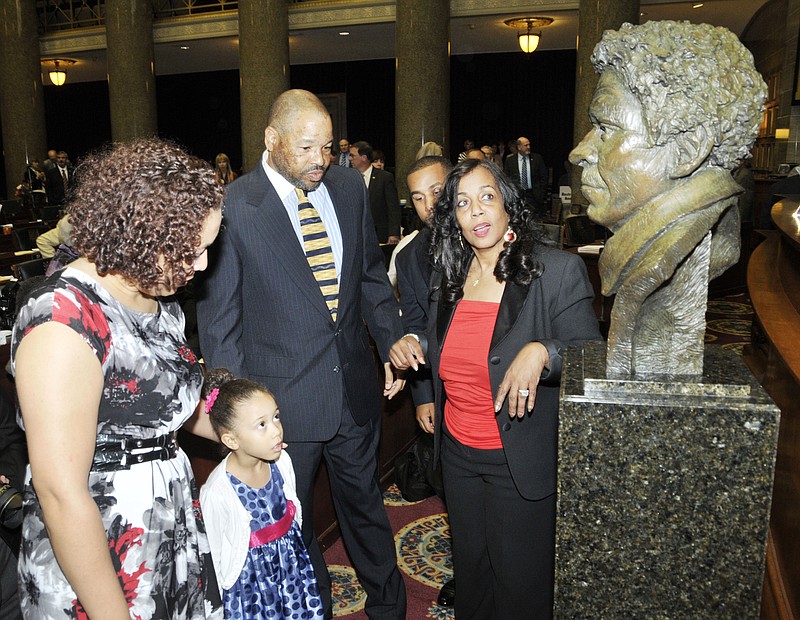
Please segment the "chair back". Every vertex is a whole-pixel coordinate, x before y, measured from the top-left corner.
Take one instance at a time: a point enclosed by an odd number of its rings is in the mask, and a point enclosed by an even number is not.
[[[15,251],[32,250],[37,249],[36,240],[39,235],[49,230],[49,226],[28,226],[14,227],[11,233]]]
[[[25,280],[37,276],[45,276],[45,269],[48,259],[40,258],[19,263],[12,265],[12,270],[18,280]]]
[[[24,206],[21,199],[8,199],[0,201],[0,220],[4,223],[11,223],[16,219],[19,213],[25,210]]]
[[[60,219],[61,207],[58,205],[44,205],[35,207],[35,213],[40,220],[47,223],[55,223]]]

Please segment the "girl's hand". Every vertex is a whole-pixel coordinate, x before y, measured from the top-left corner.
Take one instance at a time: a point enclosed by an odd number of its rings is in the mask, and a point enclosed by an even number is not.
[[[494,404],[495,412],[499,412],[503,405],[503,401],[508,397],[509,407],[509,417],[522,417],[533,409],[539,379],[544,368],[549,368],[549,355],[545,346],[537,342],[533,342],[526,345],[517,355],[507,370],[498,390]]]

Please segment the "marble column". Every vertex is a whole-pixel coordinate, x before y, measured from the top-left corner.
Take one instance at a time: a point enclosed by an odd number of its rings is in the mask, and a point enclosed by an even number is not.
[[[257,164],[264,149],[264,133],[268,112],[275,99],[289,87],[288,3],[284,0],[239,0],[238,10],[239,18],[240,93],[243,170],[248,171]]]
[[[639,0],[617,0],[610,2],[599,0],[579,0],[579,28],[577,54],[573,139],[573,144],[577,145],[591,127],[588,115],[588,111],[599,77],[592,66],[590,59],[594,48],[605,30],[617,29],[624,23],[639,24]],[[580,179],[581,169],[577,166],[571,165],[571,176],[573,212],[584,212],[588,203],[580,191]]]
[[[2,130],[6,180],[6,189],[0,188],[0,195],[13,197],[16,185],[22,181],[27,161],[34,159],[42,160],[46,155],[46,132],[36,11],[34,3],[15,0],[0,0],[0,123]]]
[[[157,117],[153,41],[153,24],[152,3],[148,0],[106,0],[105,6],[106,14],[107,58],[112,139],[117,142],[139,137],[151,136],[157,133]]]
[[[450,78],[449,55],[449,0],[397,0],[396,11],[396,41],[395,154],[398,190],[402,197],[407,194],[405,179],[406,172],[413,163],[417,152],[424,142],[433,141],[444,147],[445,154],[449,151]]]

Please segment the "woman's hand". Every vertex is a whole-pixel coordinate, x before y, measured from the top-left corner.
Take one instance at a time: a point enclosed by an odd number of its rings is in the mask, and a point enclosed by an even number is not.
[[[418,371],[418,364],[425,364],[424,356],[421,345],[417,339],[409,335],[405,335],[392,345],[389,354],[390,359],[392,363],[397,369],[406,370],[410,367]]]
[[[434,433],[434,403],[426,403],[416,407],[416,419],[420,427],[426,432],[430,434]]]
[[[537,342],[533,342],[526,345],[517,355],[507,370],[498,390],[494,404],[495,412],[499,412],[502,407],[504,401],[508,396],[509,406],[509,416],[521,418],[528,412],[532,411],[535,403],[536,390],[538,382],[544,368],[549,368],[549,355],[545,346]]]

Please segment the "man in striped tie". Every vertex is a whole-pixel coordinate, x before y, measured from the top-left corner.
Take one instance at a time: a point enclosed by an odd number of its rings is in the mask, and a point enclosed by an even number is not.
[[[368,335],[373,336],[385,368],[384,396],[393,397],[405,383],[395,377],[387,360],[390,347],[403,333],[396,301],[386,274],[369,209],[367,189],[357,170],[329,164],[333,140],[331,118],[319,99],[307,91],[291,90],[280,95],[270,110],[262,161],[255,169],[230,185],[226,195],[225,226],[217,242],[211,270],[199,294],[198,311],[202,353],[209,368],[226,367],[239,376],[261,382],[275,394],[296,474],[298,495],[307,518],[303,520],[303,533],[318,579],[326,617],[332,617],[330,580],[312,525],[313,482],[322,457],[326,461],[340,530],[358,576],[367,594],[366,611],[370,618],[405,618],[405,590],[396,563],[394,541],[376,478],[381,402]]]

